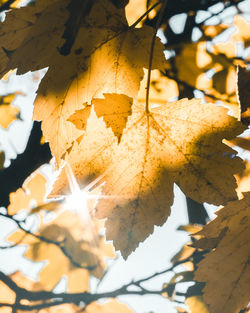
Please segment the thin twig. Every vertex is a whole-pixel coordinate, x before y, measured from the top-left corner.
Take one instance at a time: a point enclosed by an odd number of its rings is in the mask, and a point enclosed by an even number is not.
[[[151,44],[149,60],[148,73],[147,77],[146,94],[146,105],[145,109],[147,114],[149,113],[149,95],[150,89],[151,73],[153,58],[153,56],[155,44],[157,32],[163,17],[163,13],[164,14],[167,2],[167,0],[164,0],[163,4],[160,11],[158,19],[156,24],[155,29],[152,40]]]
[[[0,212],[0,216],[4,217],[11,220],[16,223],[16,224],[20,230],[21,230],[28,235],[29,235],[43,242],[57,246],[75,267],[85,269],[91,271],[95,270],[98,267],[99,263],[89,266],[84,266],[75,261],[66,249],[65,244],[65,240],[60,241],[56,241],[40,235],[36,234],[22,226],[21,223],[23,223],[26,221],[20,221],[14,218],[14,216],[8,214],[4,214]],[[13,248],[11,247],[13,246],[9,247],[1,247],[1,249]],[[18,245],[21,241],[17,243]]]
[[[140,23],[140,21],[144,19],[144,17],[146,17],[155,7],[159,5],[162,1],[160,1],[158,2],[153,5],[139,18],[130,26],[130,28],[134,28],[136,25]]]

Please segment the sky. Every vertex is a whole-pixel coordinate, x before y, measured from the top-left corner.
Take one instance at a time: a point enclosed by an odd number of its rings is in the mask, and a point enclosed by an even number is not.
[[[146,241],[140,244],[137,250],[130,255],[125,262],[121,257],[113,263],[109,261],[110,270],[103,281],[98,288],[99,292],[112,290],[134,279],[139,279],[154,273],[165,269],[170,266],[170,259],[177,253],[184,243],[189,242],[189,236],[184,232],[176,230],[179,225],[184,225],[188,223],[187,213],[184,195],[176,185],[175,188],[175,198],[170,217],[166,223],[161,227],[155,227],[154,233],[148,237]],[[46,70],[43,70],[39,73],[29,73],[19,76],[11,75],[8,82],[0,82],[0,94],[22,91],[23,95],[17,95],[13,103],[20,108],[22,120],[16,122],[11,125],[8,131],[0,129],[0,139],[1,147],[6,153],[6,165],[8,165],[10,159],[14,159],[18,153],[21,153],[25,147],[32,124],[32,111],[35,92],[40,81]],[[0,250],[0,266],[6,273],[10,273],[18,269],[30,277],[35,279],[43,264],[39,263],[35,265],[21,255],[25,252],[25,247],[18,247],[8,250]],[[156,313],[175,313],[174,306],[165,298],[158,296],[122,296],[119,300],[126,302],[138,313],[147,313],[152,311]],[[14,229],[14,225],[10,222],[0,218],[1,240],[0,244],[3,244],[3,238]],[[176,32],[181,32],[185,15],[179,15],[170,20],[170,24]],[[152,289],[160,289],[163,283],[169,279],[168,275],[163,276],[154,280],[147,286]],[[230,23],[233,12],[226,11],[223,20]],[[240,5],[243,10],[250,11],[250,1],[248,0]],[[56,290],[61,291],[64,286],[63,280]],[[91,284],[94,291],[96,288],[96,281],[93,279]],[[210,206],[209,211],[212,217],[215,207]],[[199,18],[205,18],[207,13],[201,13]],[[195,32],[194,39],[199,37],[199,33]],[[210,22],[216,24],[216,20]]]

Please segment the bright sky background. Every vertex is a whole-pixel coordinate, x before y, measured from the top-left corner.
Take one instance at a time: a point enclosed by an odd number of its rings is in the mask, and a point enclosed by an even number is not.
[[[175,186],[175,199],[171,215],[167,222],[161,227],[155,227],[154,233],[143,243],[139,247],[135,252],[130,255],[126,262],[121,257],[115,262],[99,287],[98,292],[112,290],[134,279],[139,279],[154,273],[165,269],[171,265],[170,260],[173,255],[178,252],[181,246],[189,240],[187,233],[175,230],[179,225],[183,225],[188,223],[185,198],[179,188]],[[0,82],[0,95],[13,92],[20,91],[24,93],[24,96],[17,95],[13,103],[20,107],[22,120],[14,123],[10,127],[8,131],[0,129],[0,149],[4,149],[7,158],[6,165],[9,163],[8,159],[16,157],[17,153],[21,153],[25,147],[32,124],[32,108],[38,83],[45,71],[42,74],[30,73],[20,76],[11,75],[8,83],[4,82]],[[25,274],[35,279],[42,264],[34,264],[21,256],[25,249],[24,247],[19,247],[8,250],[0,250],[0,268],[9,273],[19,269]],[[122,296],[121,300],[128,303],[137,313],[144,313],[152,311],[156,313],[175,313],[173,306],[165,298],[157,296],[146,296],[142,297],[134,296]],[[181,32],[184,24],[185,15],[181,14],[170,20],[170,24],[176,32]],[[3,238],[14,229],[14,225],[10,222],[0,218],[1,239]],[[169,276],[163,276],[154,280],[146,286],[153,289],[157,289],[161,288],[162,284],[167,281]],[[223,21],[228,22],[232,22],[232,15],[236,12],[227,10],[224,14]],[[248,0],[238,6],[244,11],[250,11],[250,0]],[[206,18],[208,13],[204,12],[199,15],[200,20]],[[193,35],[194,39],[199,37],[198,29]],[[57,289],[59,292],[63,287],[63,283]],[[215,18],[210,24],[219,22]],[[93,279],[93,288],[95,288],[96,283]],[[249,15],[244,15],[244,17],[249,17]],[[0,244],[5,243],[2,240]]]

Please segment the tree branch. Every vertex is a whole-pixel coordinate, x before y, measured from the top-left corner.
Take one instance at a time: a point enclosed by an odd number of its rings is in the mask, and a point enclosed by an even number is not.
[[[0,206],[8,207],[9,203],[9,194],[15,191],[22,186],[25,179],[35,170],[44,163],[48,163],[52,157],[50,151],[48,144],[41,145],[40,141],[42,134],[41,129],[40,122],[34,122],[27,145],[23,153],[18,155],[16,159],[12,161],[10,166],[0,171],[0,182],[1,186],[0,191]]]

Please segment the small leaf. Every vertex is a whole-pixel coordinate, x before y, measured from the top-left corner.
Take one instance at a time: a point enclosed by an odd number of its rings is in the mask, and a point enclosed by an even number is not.
[[[221,312],[234,313],[239,312],[242,308],[246,307],[249,301],[250,270],[249,265],[249,259],[250,251],[249,247],[250,229],[250,193],[245,193],[243,199],[238,201],[229,202],[225,207],[218,211],[217,218],[204,227],[200,234],[205,238],[197,242],[200,248],[208,249],[206,242],[214,238],[214,245],[210,247],[211,250],[199,264],[195,276],[195,280],[207,283],[203,290],[205,303],[207,303],[211,312],[216,313],[223,313]]]
[[[118,139],[119,143],[121,138],[123,130],[126,126],[128,116],[132,114],[132,108],[131,110],[133,99],[125,95],[111,94],[104,94],[105,99],[93,99],[92,103],[93,103],[95,111],[98,117],[102,117],[107,127],[111,127],[114,134]]]

